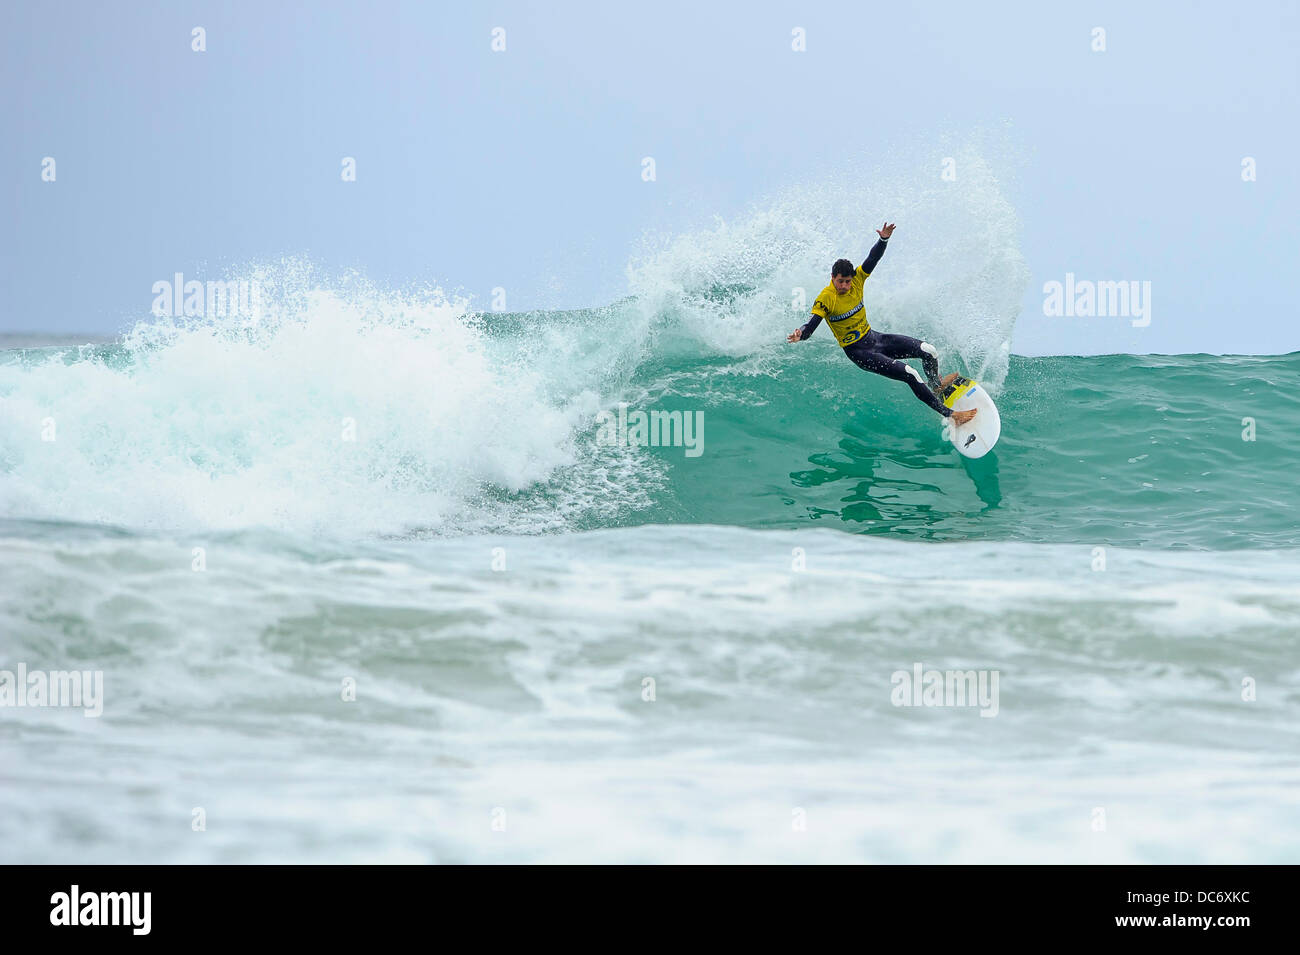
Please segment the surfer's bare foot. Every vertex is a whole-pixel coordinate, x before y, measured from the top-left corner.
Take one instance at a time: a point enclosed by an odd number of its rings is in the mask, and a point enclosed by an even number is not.
[[[942,389],[946,389],[960,376],[956,373],[951,373],[941,379],[941,385]]]
[[[975,408],[970,410],[954,411],[950,419],[957,425],[960,426],[966,425],[976,414]]]

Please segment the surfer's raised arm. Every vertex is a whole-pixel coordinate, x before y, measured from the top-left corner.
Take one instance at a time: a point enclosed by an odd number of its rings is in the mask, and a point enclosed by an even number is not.
[[[884,253],[888,240],[895,228],[895,224],[884,223],[877,233],[880,238],[870,251],[867,258],[862,262],[862,269],[866,276],[870,275]]]

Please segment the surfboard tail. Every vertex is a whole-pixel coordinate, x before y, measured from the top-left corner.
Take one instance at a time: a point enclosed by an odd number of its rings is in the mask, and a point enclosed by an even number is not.
[[[946,407],[952,408],[955,402],[968,392],[975,383],[970,379],[959,376],[947,387],[942,391],[941,399]]]

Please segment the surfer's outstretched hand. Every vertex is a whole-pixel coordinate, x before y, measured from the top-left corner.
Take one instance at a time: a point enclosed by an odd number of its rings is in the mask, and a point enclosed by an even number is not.
[[[876,230],[882,239],[889,239],[895,228],[895,224],[885,223],[880,230]]]
[[[802,328],[798,328],[787,337],[787,342],[794,343],[802,340]]]

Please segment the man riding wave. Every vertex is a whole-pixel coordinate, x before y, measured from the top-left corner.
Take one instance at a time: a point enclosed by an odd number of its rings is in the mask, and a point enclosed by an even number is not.
[[[956,425],[964,425],[975,416],[975,410],[953,411],[943,404],[940,395],[958,376],[954,373],[940,380],[936,348],[929,343],[903,335],[882,333],[872,328],[865,315],[863,304],[864,282],[882,257],[895,225],[886,223],[876,232],[880,237],[861,266],[855,268],[848,259],[838,259],[832,267],[831,282],[817,297],[812,307],[810,320],[789,335],[787,341],[793,343],[808,339],[823,320],[827,322],[846,355],[864,370],[907,383],[917,397],[945,417],[951,418]],[[900,359],[920,358],[925,371],[926,381],[914,368]]]

